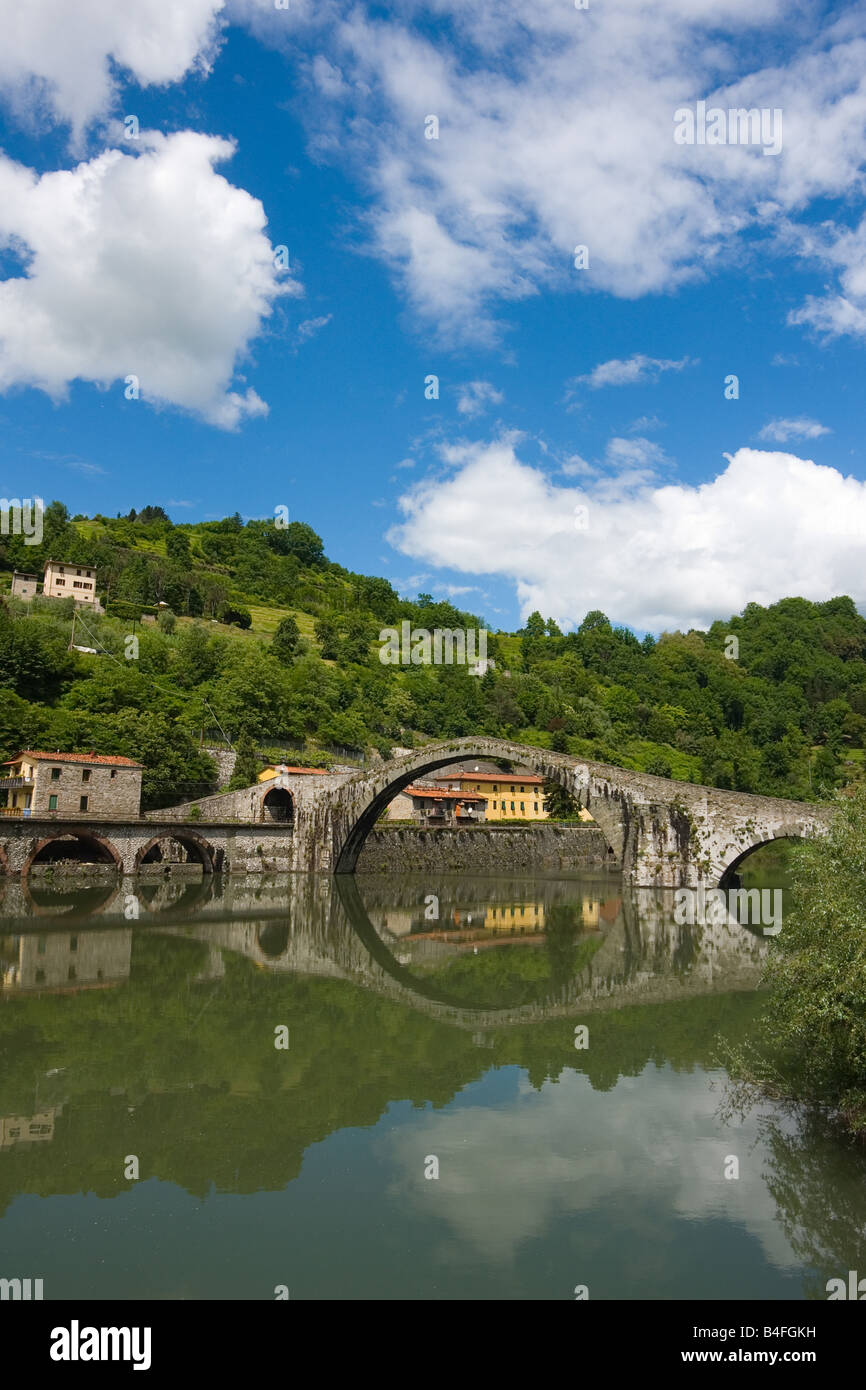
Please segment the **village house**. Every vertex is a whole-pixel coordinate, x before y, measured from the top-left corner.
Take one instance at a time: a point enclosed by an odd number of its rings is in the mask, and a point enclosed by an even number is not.
[[[417,824],[433,826],[462,826],[483,823],[485,818],[484,797],[458,790],[419,785],[407,787],[394,798],[387,808],[386,819],[403,821],[412,820]]]
[[[482,795],[486,800],[486,821],[542,821],[550,819],[543,790],[543,779],[531,771],[521,770],[506,772],[493,768],[489,770],[477,764],[469,769],[463,766],[452,769],[432,780],[451,789]],[[588,821],[593,818],[583,808],[580,813],[580,820]]]
[[[0,816],[59,816],[80,818],[137,817],[140,811],[142,764],[122,756],[38,751],[22,751],[0,767]]]
[[[77,606],[85,606],[100,612],[104,611],[96,596],[96,568],[73,563],[48,560],[45,565],[41,587],[43,596],[55,598],[73,598]],[[14,570],[11,590],[12,596],[28,600],[36,596],[40,590],[38,576]]]

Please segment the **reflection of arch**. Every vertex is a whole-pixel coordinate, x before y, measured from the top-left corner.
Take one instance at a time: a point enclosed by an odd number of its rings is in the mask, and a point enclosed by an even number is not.
[[[282,787],[274,787],[269,790],[261,801],[262,819],[285,824],[294,823],[294,803],[293,798],[289,791]]]
[[[194,881],[159,879],[149,882],[145,880],[135,885],[134,895],[142,907],[153,916],[168,914],[181,918],[192,914],[208,902],[213,897],[215,875],[210,874]],[[165,899],[160,903],[156,902],[158,898]]]
[[[284,954],[288,946],[290,931],[288,921],[279,921],[269,922],[259,928],[256,935],[257,943],[263,954],[270,958],[276,958]]]
[[[67,893],[56,886],[39,885],[39,880],[22,879],[23,898],[34,916],[62,919],[63,923],[85,921],[103,912],[106,907],[114,903],[118,895],[118,887],[116,882],[93,884],[76,883]]]
[[[90,830],[76,827],[68,827],[57,833],[41,839],[31,853],[22,869],[22,876],[26,876],[34,865],[56,862],[63,857],[63,848],[70,849],[75,846],[81,851],[88,850],[96,856],[90,860],[81,852],[70,856],[81,863],[113,864],[121,873],[123,865],[120,855],[113,845]],[[57,852],[50,852],[52,847],[57,847]]]
[[[425,757],[422,750],[413,758],[411,769],[399,773],[356,814],[337,852],[334,872],[338,875],[353,873],[364,842],[387,806],[401,790],[432,772],[475,757],[486,760],[495,759],[524,763],[544,778],[557,782],[575,796],[575,773],[579,762],[564,762],[550,756],[546,750],[504,745],[502,753],[485,748],[472,748],[472,740],[467,739],[461,744]],[[619,807],[612,806],[606,792],[604,802],[594,800],[591,814],[614,854],[607,856],[619,864],[622,856],[623,834]],[[503,781],[511,775],[504,771]],[[338,795],[349,788],[343,787]]]
[[[144,863],[159,863],[163,855],[160,848],[161,843],[174,841],[187,851],[187,862],[199,862],[206,874],[214,872],[215,853],[212,846],[192,830],[173,828],[168,831],[154,837],[138,851],[135,861],[135,871],[139,870]]]
[[[0,844],[0,875],[6,874],[9,872],[8,865],[8,860],[6,852],[3,846]]]
[[[738,871],[743,864],[754,852],[771,844],[782,842],[791,842],[808,838],[803,831],[795,829],[791,829],[756,842],[748,847],[733,860],[722,873],[719,880],[719,887],[725,890],[735,886],[738,879]]]

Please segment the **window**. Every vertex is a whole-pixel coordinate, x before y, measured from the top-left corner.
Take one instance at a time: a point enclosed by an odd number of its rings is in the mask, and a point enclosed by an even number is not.
[[[512,794],[515,792],[515,787],[513,784],[510,786],[510,790]]]
[[[65,579],[59,577],[56,581],[58,585],[65,585]]]
[[[57,810],[57,804],[58,798],[56,794],[49,795],[49,802],[48,807],[49,811]]]
[[[539,810],[539,806],[535,802],[533,808],[534,814],[538,814]]]
[[[43,983],[45,980],[45,973],[44,969],[37,969],[35,973],[35,979],[36,983]]]
[[[79,809],[82,811],[86,811],[88,808],[88,796],[81,796]]]
[[[61,768],[51,768],[51,780],[56,781],[60,779],[61,775]]]
[[[58,566],[58,571],[61,575],[65,573],[65,570],[63,566]]]
[[[45,954],[46,950],[46,938],[41,936],[38,940],[38,947],[37,945],[38,954]]]
[[[493,789],[494,792],[498,792],[498,784],[494,784]]]
[[[84,769],[82,772],[82,782],[89,782],[91,775],[91,769]]]
[[[515,802],[511,800],[510,807],[511,811],[514,812],[515,808]]]
[[[72,980],[76,979],[76,969],[73,965],[68,968],[68,979]]]
[[[116,777],[116,769],[112,769],[110,773],[111,780],[112,779]]]
[[[521,801],[520,804],[520,810],[522,814],[525,810],[525,805],[523,801]]]
[[[70,936],[69,947],[70,952],[77,952],[78,948],[78,936],[76,935]]]
[[[520,788],[520,793],[524,794],[525,789],[523,785],[521,785]]]
[[[83,571],[79,568],[80,569],[76,569],[76,574],[81,577],[82,572]]]

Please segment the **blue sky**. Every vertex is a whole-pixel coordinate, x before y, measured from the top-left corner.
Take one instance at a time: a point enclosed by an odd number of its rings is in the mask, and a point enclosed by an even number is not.
[[[396,5],[220,0],[142,1],[132,9],[90,0],[85,11],[0,0],[6,50],[0,60],[0,411],[3,496],[62,497],[74,511],[112,513],[159,502],[176,521],[271,515],[279,504],[323,534],[329,556],[353,570],[384,574],[405,594],[433,590],[507,628],[536,606],[568,626],[596,606],[640,631],[698,624],[794,592],[819,600],[844,591],[864,603],[863,351],[866,334],[866,224],[863,220],[866,8],[763,0],[593,0],[582,13],[557,0],[490,0],[403,0]],[[782,151],[765,156],[759,144],[676,145],[673,112],[704,99],[711,106],[782,110]],[[589,267],[574,268],[575,245],[588,245]],[[273,266],[276,246],[288,247],[288,271]],[[428,375],[439,376],[439,399],[424,398]],[[127,375],[138,376],[139,399],[125,399]],[[138,139],[125,138],[124,116],[137,117]],[[736,400],[724,397],[729,374],[740,382]],[[435,113],[439,139],[424,138]]]

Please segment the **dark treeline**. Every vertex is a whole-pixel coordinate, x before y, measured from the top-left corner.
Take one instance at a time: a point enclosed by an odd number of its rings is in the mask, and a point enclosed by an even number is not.
[[[116,518],[71,516],[55,501],[45,509],[43,544],[26,546],[24,536],[0,536],[0,574],[17,569],[40,574],[48,557],[95,567],[107,616],[81,615],[75,643],[100,649],[100,657],[70,651],[71,601],[38,599],[28,604],[8,597],[0,609],[0,750],[5,758],[24,746],[123,753],[146,763],[145,803],[154,806],[217,785],[213,761],[199,751],[200,737],[253,740],[261,748],[293,748],[300,757],[328,747],[382,752],[431,738],[485,733],[709,785],[802,798],[822,796],[859,774],[866,737],[866,623],[847,596],[817,604],[791,597],[765,609],[755,604],[704,632],[670,633],[641,640],[595,611],[567,634],[536,612],[517,634],[495,633],[487,644],[497,667],[478,678],[461,666],[383,666],[378,658],[380,630],[408,619],[416,628],[474,628],[483,620],[424,594],[406,602],[385,579],[351,573],[326,557],[321,538],[303,522],[225,520],[175,526],[158,506]],[[159,610],[158,624],[139,626],[137,618]],[[725,656],[734,635],[739,645],[736,660]]]

